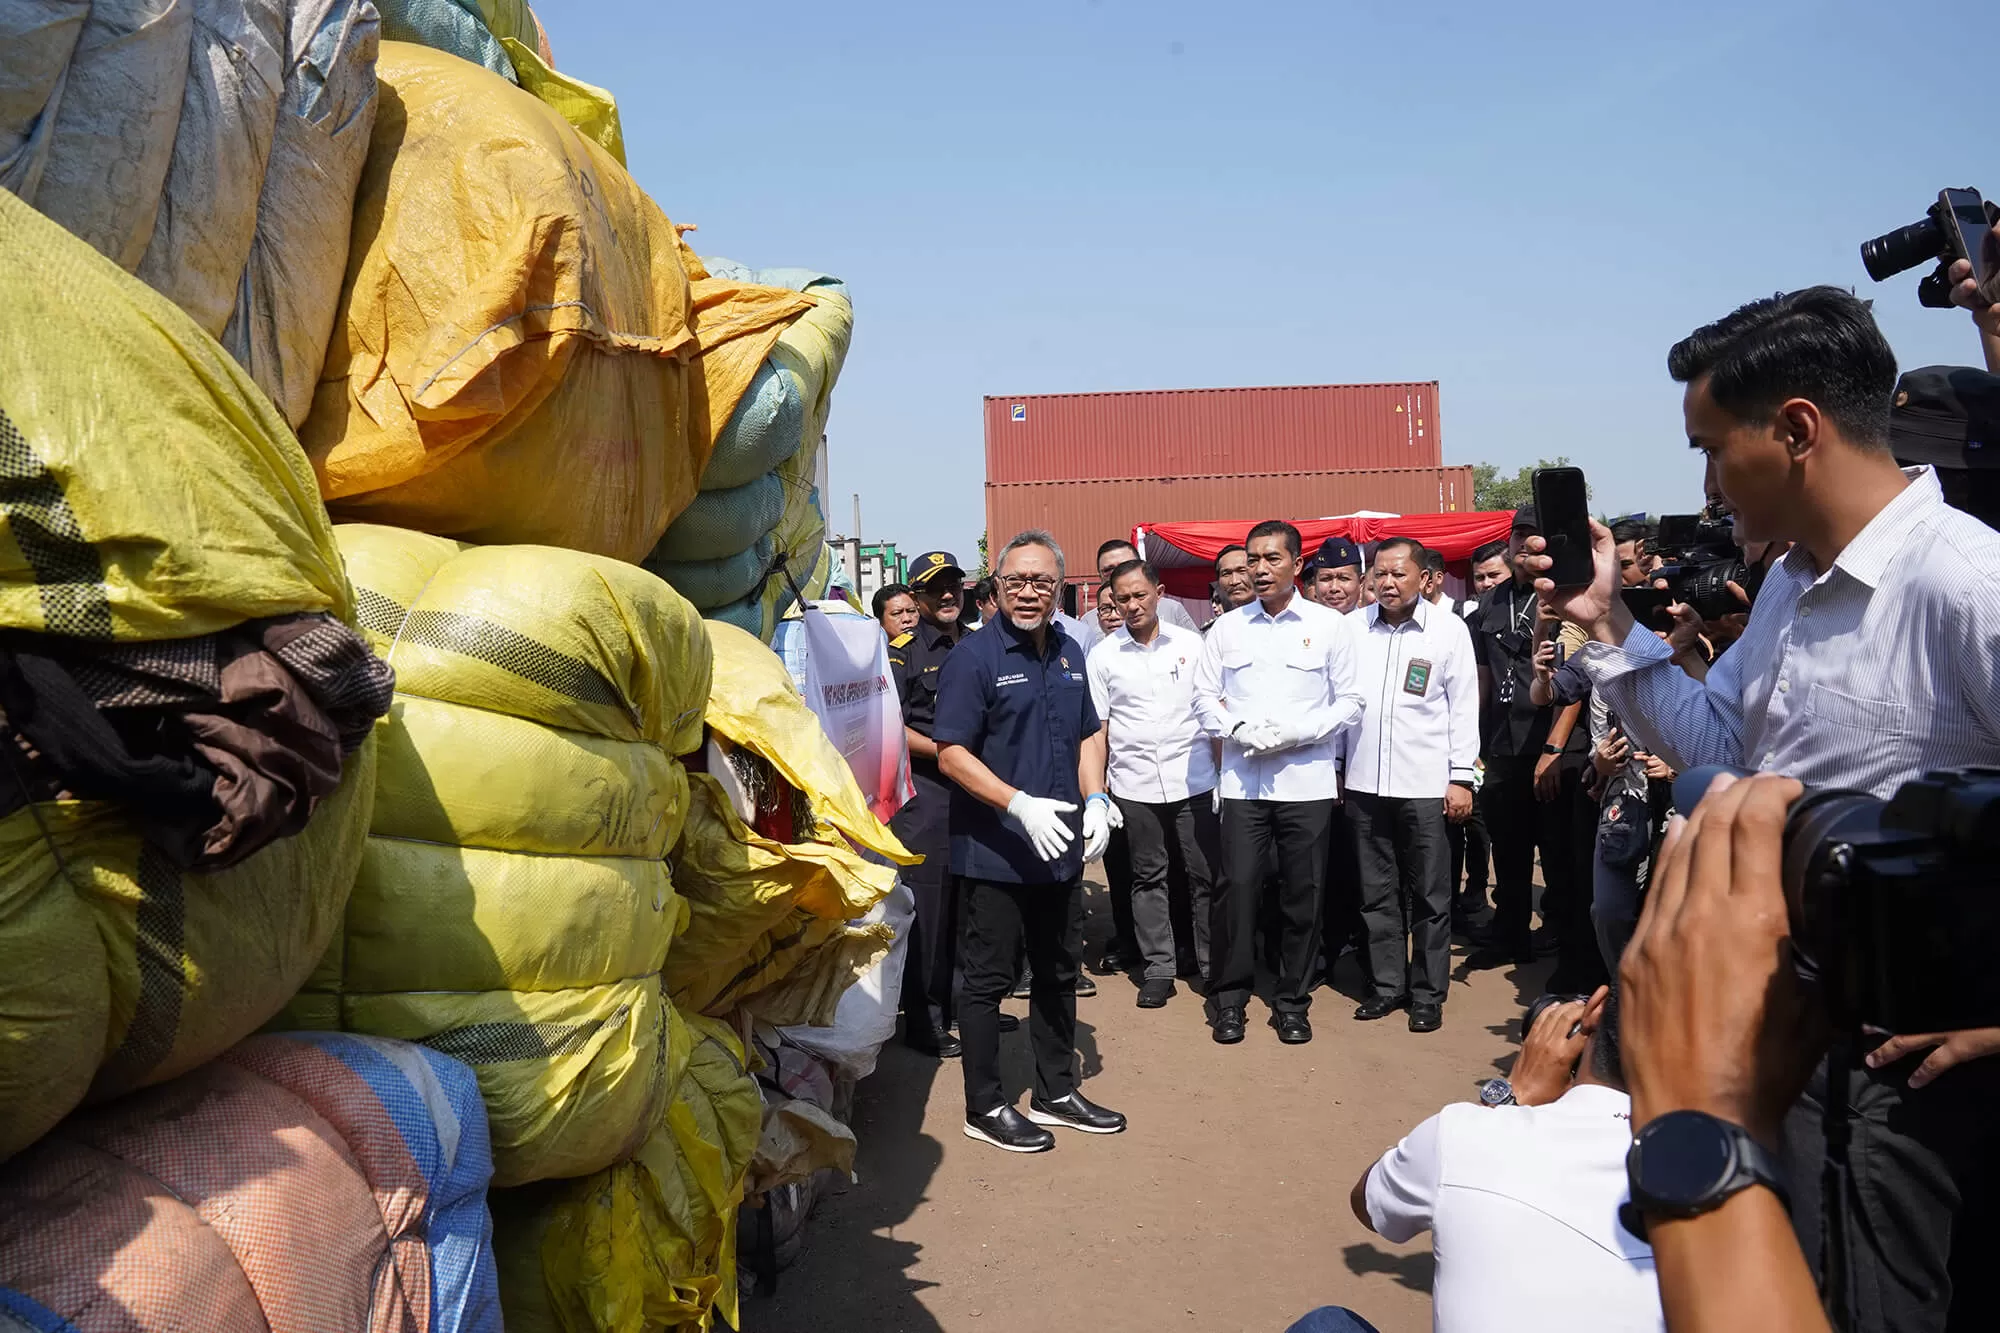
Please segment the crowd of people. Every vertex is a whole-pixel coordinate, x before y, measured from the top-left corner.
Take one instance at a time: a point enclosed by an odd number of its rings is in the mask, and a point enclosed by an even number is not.
[[[1015,535],[973,593],[985,627],[960,626],[966,574],[947,552],[920,557],[908,585],[879,597],[918,784],[897,831],[927,859],[904,995],[907,1043],[936,1055],[964,1055],[967,1135],[1012,1151],[1046,1151],[1052,1127],[1117,1133],[1126,1119],[1083,1098],[1073,1071],[1085,862],[1104,858],[1114,932],[1094,971],[1134,978],[1138,1006],[1160,1008],[1191,981],[1216,1043],[1240,1043],[1258,994],[1282,1043],[1310,1042],[1313,993],[1351,951],[1365,986],[1356,1021],[1407,1011],[1411,1032],[1437,1031],[1451,990],[1451,936],[1469,937],[1471,969],[1556,959],[1513,1077],[1419,1125],[1356,1182],[1352,1203],[1363,1224],[1392,1238],[1439,1237],[1438,1327],[1825,1328],[1821,1297],[1843,1328],[1989,1328],[2000,1306],[1988,1196],[2000,1161],[1987,1108],[2000,1080],[2000,1028],[1928,1034],[1860,1032],[1853,1068],[1821,1062],[1830,1034],[1790,961],[1779,839],[1800,783],[1888,795],[1928,769],[2000,763],[2000,534],[1946,499],[1966,489],[1948,470],[1901,466],[1896,362],[1863,301],[1817,287],[1749,304],[1672,349],[1711,513],[1729,518],[1750,578],[1724,616],[1672,602],[1658,624],[1640,623],[1622,590],[1670,586],[1643,521],[1593,526],[1593,582],[1557,589],[1535,509],[1457,569],[1416,540],[1328,541],[1308,557],[1291,523],[1261,521],[1215,559],[1212,619],[1199,628],[1127,540],[1098,550],[1096,604],[1081,624],[1058,611],[1065,556],[1046,532]],[[1025,1117],[1006,1099],[998,1075],[999,1002],[1027,994],[1037,1078]],[[1964,440],[1983,439],[1999,379],[1954,371]],[[1694,810],[1673,810],[1675,775],[1714,764],[1730,768]],[[1366,1328],[1350,1311],[1324,1310],[1300,1330]],[[1534,1282],[1556,1250],[1564,1282]]]

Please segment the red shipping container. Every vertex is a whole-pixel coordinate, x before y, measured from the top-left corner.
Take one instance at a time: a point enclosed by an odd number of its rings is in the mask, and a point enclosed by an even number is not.
[[[1365,510],[1410,514],[1465,511],[1474,508],[1471,466],[1284,473],[1253,476],[1200,476],[1168,480],[1076,481],[985,486],[987,538],[994,553],[1018,531],[1034,527],[1048,530],[1063,548],[1070,577],[1095,583],[1095,551],[1104,540],[1129,537],[1135,524],[1195,520],[1242,520],[1246,531],[1254,522],[1273,517],[1291,519],[1329,517]]]
[[[1060,480],[1094,480],[1313,472],[1442,466],[1437,382],[1399,384],[1265,387],[985,398],[986,480],[991,484]]]

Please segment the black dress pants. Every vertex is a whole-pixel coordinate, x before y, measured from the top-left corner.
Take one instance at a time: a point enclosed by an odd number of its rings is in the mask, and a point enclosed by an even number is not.
[[[1545,889],[1542,911],[1546,922],[1561,931],[1564,916],[1581,898],[1581,916],[1575,950],[1596,954],[1595,935],[1590,923],[1588,888],[1578,890],[1579,879],[1588,884],[1589,865],[1579,836],[1581,777],[1567,770],[1555,801],[1537,801],[1533,774],[1540,755],[1489,756],[1479,801],[1492,844],[1496,935],[1504,946],[1524,951],[1529,947],[1533,897],[1533,876],[1538,850]]]
[[[1266,876],[1274,873],[1278,882],[1278,979],[1271,1006],[1277,1014],[1306,1013],[1319,943],[1320,894],[1324,876],[1328,826],[1337,803],[1332,798],[1306,801],[1224,800],[1222,812],[1223,888],[1216,900],[1211,927],[1211,998],[1216,1009],[1245,1007],[1254,987],[1255,941],[1259,900]]]
[[[922,864],[903,868],[899,874],[914,892],[915,912],[908,938],[900,1001],[905,1017],[905,1039],[933,1043],[948,1030],[953,1018],[953,990],[958,938],[958,895],[955,879],[950,873],[949,822],[950,788],[931,774],[912,765],[916,795],[891,817],[890,828],[906,847],[924,856]]]
[[[1447,823],[1447,836],[1451,859],[1450,876],[1455,902],[1470,913],[1481,910],[1486,906],[1490,859],[1490,844],[1483,816],[1476,802],[1473,813],[1462,823]]]
[[[1557,761],[1562,765],[1562,783],[1556,800],[1542,807],[1543,818],[1550,823],[1549,840],[1544,842],[1542,867],[1545,889],[1541,914],[1555,932],[1559,964],[1552,977],[1566,992],[1587,994],[1610,979],[1597,938],[1593,917],[1595,848],[1601,803],[1588,792],[1589,760],[1570,754]]]
[[[1064,884],[1016,884],[967,879],[961,882],[963,994],[959,1014],[967,1115],[987,1114],[1008,1102],[999,1064],[1000,1002],[1014,986],[1016,949],[1024,941],[1032,974],[1029,1027],[1036,1068],[1036,1096],[1058,1100],[1075,1090],[1075,989],[1082,946],[1082,891],[1080,878]]]
[[[1212,809],[1210,793],[1204,792],[1190,798],[1156,804],[1115,797],[1125,822],[1124,830],[1129,840],[1132,914],[1138,951],[1144,961],[1145,979],[1171,979],[1177,975],[1182,943],[1189,944],[1202,976],[1208,975],[1214,876],[1222,864],[1219,815]],[[1192,917],[1192,941],[1177,942],[1174,931],[1170,884],[1176,859],[1186,882]]]
[[[1368,929],[1367,973],[1373,995],[1391,998],[1408,995],[1414,1003],[1443,1004],[1449,983],[1450,901],[1444,798],[1388,798],[1349,790],[1345,804],[1359,858],[1363,917]]]
[[[1352,823],[1337,804],[1329,821],[1321,910],[1321,950],[1329,978],[1343,948],[1351,940],[1359,950],[1366,948],[1367,934],[1362,912],[1362,898],[1359,862]]]
[[[2000,1056],[1959,1064],[1922,1089],[1908,1089],[1908,1077],[1930,1052],[1926,1049],[1880,1069],[1857,1069],[1848,1074],[1850,1147],[1836,1202],[1844,1222],[1847,1302],[1852,1333],[1968,1333],[2000,1326],[2000,1212],[2000,1127],[1993,1110],[2000,1099]],[[1800,1102],[1784,1121],[1782,1158],[1789,1178],[1792,1219],[1809,1264],[1823,1286],[1827,1279],[1822,1117],[1831,1069],[1822,1061]],[[1880,1038],[1865,1038],[1858,1050],[1870,1049]]]

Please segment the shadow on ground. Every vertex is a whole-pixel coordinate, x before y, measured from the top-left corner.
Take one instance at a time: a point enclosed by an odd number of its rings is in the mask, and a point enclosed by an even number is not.
[[[1406,1254],[1396,1254],[1369,1242],[1346,1246],[1342,1255],[1348,1270],[1358,1276],[1384,1273],[1406,1288],[1428,1294],[1432,1289],[1435,1262],[1432,1252],[1428,1249]]]

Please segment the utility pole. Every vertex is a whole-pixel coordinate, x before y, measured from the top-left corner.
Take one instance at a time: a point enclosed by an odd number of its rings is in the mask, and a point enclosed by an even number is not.
[[[852,536],[858,546],[862,540],[861,517],[861,500],[858,492],[852,494],[853,516]]]

